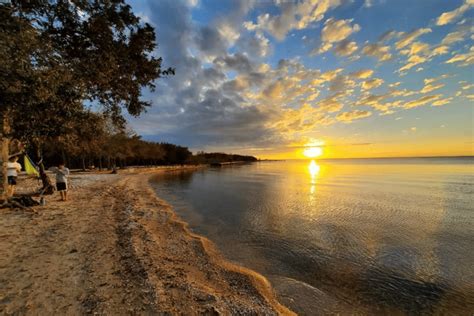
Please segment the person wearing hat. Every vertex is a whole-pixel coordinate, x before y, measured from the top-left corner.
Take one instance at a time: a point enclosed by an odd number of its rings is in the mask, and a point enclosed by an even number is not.
[[[18,163],[18,155],[14,155],[9,158],[9,162],[7,164],[7,171],[8,189],[7,193],[9,197],[14,195],[15,189],[17,182],[18,172],[20,172],[22,168],[20,163]]]

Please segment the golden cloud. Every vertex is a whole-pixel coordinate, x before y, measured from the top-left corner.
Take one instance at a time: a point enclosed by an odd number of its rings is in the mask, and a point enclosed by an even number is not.
[[[427,93],[428,93],[441,88],[444,87],[444,84],[440,83],[441,84],[434,85],[428,84],[424,86],[420,92],[424,94]]]
[[[376,43],[372,43],[374,44],[368,44],[364,47],[362,51],[365,55],[377,58],[380,61],[387,61],[391,59],[392,58],[392,54],[390,52],[390,47],[388,46],[384,46],[380,44]]]
[[[424,96],[418,99],[410,101],[403,106],[405,109],[409,109],[417,107],[424,105],[441,98],[442,96],[443,95],[440,94],[436,95]]]
[[[337,120],[340,121],[347,123],[351,122],[354,120],[363,118],[368,117],[372,115],[372,112],[363,110],[354,110],[352,111],[339,113],[336,117]]]
[[[362,82],[361,86],[362,90],[370,90],[378,87],[384,83],[384,80],[379,78],[375,78]]]
[[[432,106],[442,106],[448,104],[452,101],[453,98],[447,98],[443,99],[440,99],[432,103]]]
[[[470,49],[470,51],[464,54],[457,54],[445,62],[446,63],[459,63],[459,65],[464,66],[468,66],[474,64],[474,47],[473,45]]]
[[[365,79],[369,78],[373,75],[374,71],[370,69],[363,69],[358,71],[357,71],[350,74],[350,76],[351,76],[358,79]]]
[[[415,39],[424,34],[432,32],[433,31],[429,28],[422,28],[413,31],[409,33],[406,33],[401,36],[400,40],[395,43],[395,46],[397,50],[399,50],[407,46],[415,40]]]
[[[466,0],[466,2],[458,8],[452,11],[442,13],[438,18],[436,24],[436,25],[440,26],[448,24],[453,22],[457,19],[473,5],[474,1],[470,0]]]
[[[354,53],[358,48],[357,43],[353,41],[344,40],[337,44],[334,50],[335,53],[340,56],[348,56]]]

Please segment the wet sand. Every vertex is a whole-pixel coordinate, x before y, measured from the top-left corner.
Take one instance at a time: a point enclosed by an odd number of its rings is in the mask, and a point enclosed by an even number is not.
[[[254,272],[227,262],[207,239],[190,233],[185,223],[179,220],[170,207],[156,196],[148,181],[153,174],[171,169],[153,170],[137,169],[115,175],[93,173],[72,175],[70,198],[68,202],[61,202],[58,195],[48,196],[46,205],[35,207],[33,211],[14,209],[1,209],[0,215],[0,314],[36,314],[40,315],[53,314],[67,315],[90,314],[125,315],[135,314],[212,315],[244,315],[248,314],[281,315],[292,315],[291,311],[279,304],[267,280]],[[29,189],[37,184],[30,180],[20,180],[18,191]]]

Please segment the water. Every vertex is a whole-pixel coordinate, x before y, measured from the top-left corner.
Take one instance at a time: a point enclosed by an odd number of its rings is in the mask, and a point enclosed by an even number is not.
[[[181,217],[189,223],[192,230],[211,239],[229,260],[258,271],[269,279],[283,303],[301,315],[334,314],[450,314],[471,315],[474,310],[474,214],[473,205],[474,177],[474,160],[470,158],[433,159],[380,159],[362,160],[262,162],[247,165],[170,173],[159,176],[152,181],[158,195],[170,203]]]

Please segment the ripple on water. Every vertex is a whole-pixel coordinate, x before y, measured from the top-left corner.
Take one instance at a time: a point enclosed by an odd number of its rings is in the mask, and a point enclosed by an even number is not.
[[[193,229],[214,241],[229,259],[262,273],[269,278],[283,302],[302,315],[359,313],[364,314],[464,314],[474,309],[474,274],[473,270],[474,216],[472,201],[474,190],[474,179],[471,166],[461,163],[424,163],[418,159],[415,163],[391,163],[321,164],[319,174],[309,175],[307,164],[296,162],[265,163],[185,174],[177,178],[170,177],[155,182],[159,195],[170,202]]]

